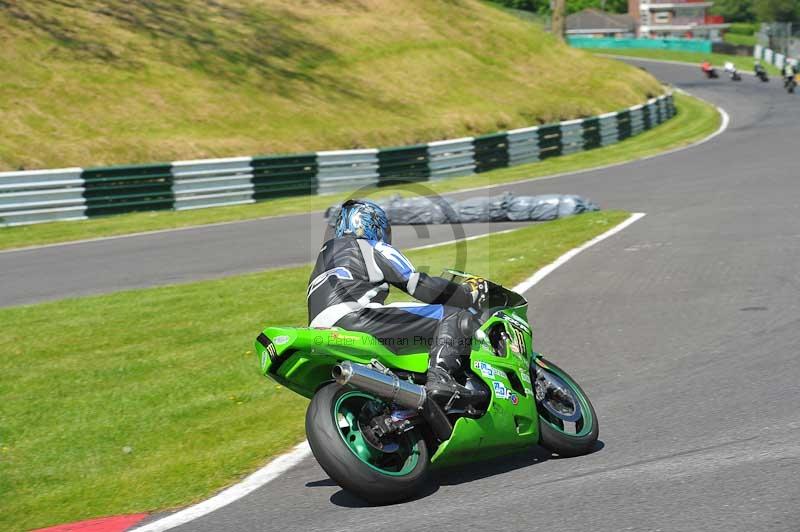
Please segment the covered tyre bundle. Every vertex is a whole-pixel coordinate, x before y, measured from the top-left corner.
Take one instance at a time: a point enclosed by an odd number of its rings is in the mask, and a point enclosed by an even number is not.
[[[580,196],[556,194],[531,196],[515,196],[509,191],[500,196],[468,198],[460,201],[438,197],[424,197],[404,198],[398,195],[377,202],[386,212],[390,222],[395,225],[410,225],[485,222],[510,221],[545,221],[590,211],[598,211],[599,207],[589,200]],[[325,212],[330,225],[334,224],[339,211],[339,206],[332,206]]]

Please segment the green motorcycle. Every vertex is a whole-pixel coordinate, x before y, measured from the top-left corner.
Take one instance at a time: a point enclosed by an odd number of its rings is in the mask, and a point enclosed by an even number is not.
[[[324,329],[284,327],[268,327],[258,336],[255,345],[263,374],[311,401],[306,414],[306,434],[314,456],[327,474],[343,488],[376,505],[401,501],[420,493],[431,468],[498,456],[538,444],[561,456],[578,456],[592,451],[598,437],[598,421],[593,406],[579,385],[565,372],[532,350],[532,333],[526,319],[527,302],[523,296],[491,282],[485,309],[477,313],[481,324],[472,341],[469,370],[459,379],[458,392],[447,397],[431,397],[423,385],[428,364],[428,352],[395,354],[370,335],[336,328]],[[464,282],[469,275],[451,270],[444,273],[456,282]]]

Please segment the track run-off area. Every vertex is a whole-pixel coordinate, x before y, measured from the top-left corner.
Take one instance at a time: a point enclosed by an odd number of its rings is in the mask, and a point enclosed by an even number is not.
[[[604,208],[644,212],[648,215],[565,263],[526,292],[536,348],[571,373],[592,398],[600,418],[601,449],[583,458],[557,459],[540,450],[436,474],[433,489],[413,501],[386,507],[369,507],[334,484],[310,456],[245,496],[174,530],[210,531],[297,530],[627,530],[797,530],[800,525],[800,414],[795,407],[800,391],[800,215],[800,99],[783,91],[777,79],[765,85],[748,76],[741,82],[702,79],[697,67],[634,61],[661,79],[724,108],[730,116],[729,129],[709,142],[665,155],[608,168],[454,194],[465,197],[510,191],[516,194],[575,193],[589,197]],[[320,213],[315,213],[0,253],[0,302],[10,305],[220,276],[312,261],[325,226]],[[411,227],[396,231],[400,248],[453,239],[445,226],[420,235]],[[510,228],[512,224],[465,225],[467,235]]]

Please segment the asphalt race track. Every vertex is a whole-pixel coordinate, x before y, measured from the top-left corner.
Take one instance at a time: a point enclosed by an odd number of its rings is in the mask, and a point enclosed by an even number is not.
[[[176,529],[197,531],[428,530],[755,531],[800,530],[800,352],[800,98],[786,94],[776,79],[766,86],[746,75],[741,83],[702,79],[698,68],[640,63],[656,75],[727,109],[732,125],[723,135],[692,149],[608,169],[502,187],[518,193],[579,193],[605,207],[647,212],[640,221],[568,262],[527,293],[537,348],[575,376],[593,400],[600,418],[602,448],[585,457],[558,460],[536,450],[511,458],[438,474],[434,488],[415,501],[388,507],[370,508],[332,484],[312,458],[230,506]],[[303,261],[319,241],[317,219],[298,217],[275,219],[140,237],[0,254],[0,299],[6,304],[226,274]],[[430,243],[407,232],[401,245]],[[239,251],[237,266],[227,269],[231,249]],[[313,235],[309,250],[295,247]],[[164,260],[157,273],[154,256]]]
[[[318,252],[326,227],[322,212],[302,214],[161,232],[142,235],[13,251],[0,252],[0,307],[34,303],[49,300],[214,278],[278,267],[313,262]],[[729,134],[725,141],[677,155],[551,180],[535,181],[449,195],[459,197],[499,194],[510,189],[516,194],[573,193],[587,196],[606,208],[634,210],[672,209],[696,198],[688,198],[684,184],[674,179],[678,175],[694,184],[696,172],[713,172],[727,182],[725,162],[715,155],[720,145],[731,146],[732,140]],[[781,90],[777,79],[768,86],[760,86],[748,75],[738,86],[724,79],[704,81],[697,79],[696,72],[685,67],[641,62],[662,78],[723,106],[734,115],[734,127],[750,131],[752,142],[770,143],[787,168],[796,157],[784,145],[795,146],[797,139],[762,121],[764,113],[781,117],[788,127],[796,101]],[[395,228],[395,243],[402,248],[448,241],[456,238],[516,227],[520,223],[495,223],[421,227],[399,226]],[[726,160],[740,165],[745,154],[736,149],[734,157]],[[770,153],[753,144],[754,157],[758,159]]]

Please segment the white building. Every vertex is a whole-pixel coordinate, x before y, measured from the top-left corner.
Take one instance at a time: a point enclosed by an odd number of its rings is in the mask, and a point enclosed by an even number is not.
[[[713,5],[713,1],[693,0],[628,0],[628,6],[629,14],[639,22],[638,36],[646,38],[686,38],[709,39],[713,41],[721,41],[721,31],[728,27],[720,16],[708,15],[707,10]]]

